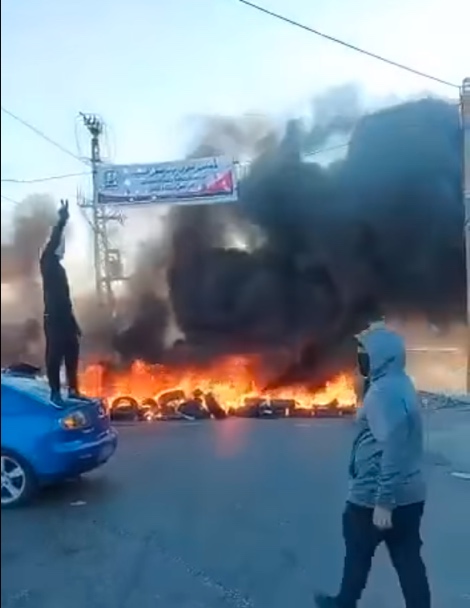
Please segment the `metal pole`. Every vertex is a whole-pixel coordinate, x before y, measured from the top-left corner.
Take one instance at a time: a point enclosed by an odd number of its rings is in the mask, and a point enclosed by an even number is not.
[[[103,290],[101,254],[100,239],[101,224],[99,214],[98,185],[98,164],[100,160],[99,140],[100,130],[92,124],[88,127],[92,136],[91,141],[92,186],[92,220],[94,228],[94,254],[95,280],[96,290],[98,301],[102,303],[103,295]]]
[[[107,227],[109,222],[116,221],[123,223],[123,219],[120,213],[114,211],[110,213],[99,201],[99,188],[98,179],[101,160],[100,153],[100,137],[103,131],[103,124],[99,117],[81,113],[83,121],[91,136],[92,187],[93,191],[91,204],[83,204],[82,208],[89,207],[92,212],[92,224],[94,236],[94,262],[96,291],[98,302],[112,312],[114,304],[112,285],[113,277],[111,271],[111,262]]]
[[[94,251],[95,287],[98,300],[101,304],[104,304],[103,291],[104,278],[103,273],[106,264],[103,261],[103,257],[107,252],[102,250],[102,244],[104,245],[106,240],[105,230],[106,228],[102,219],[102,211],[100,208],[98,182],[98,168],[100,161],[100,138],[103,128],[101,120],[96,115],[81,114],[84,124],[90,133],[91,137],[91,156],[92,178],[92,206],[91,204],[92,216]]]
[[[465,223],[464,227],[465,233],[466,266],[467,286],[467,358],[466,381],[466,390],[470,393],[470,78],[465,78],[462,84],[461,93],[461,110],[463,141],[463,191],[465,216]]]

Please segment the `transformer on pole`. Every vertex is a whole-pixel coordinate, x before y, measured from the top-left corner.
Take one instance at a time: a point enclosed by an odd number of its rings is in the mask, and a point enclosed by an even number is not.
[[[467,288],[467,355],[466,386],[467,392],[470,392],[470,78],[465,78],[462,84],[461,91],[461,110],[463,141],[463,199],[465,214],[465,222],[464,226],[465,238],[466,264]]]

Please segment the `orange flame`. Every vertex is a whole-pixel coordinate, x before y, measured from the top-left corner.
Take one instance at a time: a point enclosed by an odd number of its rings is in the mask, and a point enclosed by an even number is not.
[[[253,358],[242,356],[228,356],[220,358],[204,367],[152,365],[137,361],[127,371],[109,371],[99,364],[90,365],[83,370],[80,380],[81,390],[89,396],[100,396],[109,404],[118,397],[131,396],[139,402],[151,398],[157,400],[162,393],[176,389],[182,390],[188,397],[197,389],[205,393],[212,393],[218,402],[226,411],[242,407],[246,399],[252,397],[261,397],[266,400],[281,399],[295,401],[297,408],[312,409],[335,403],[343,408],[355,408],[357,400],[352,375],[345,373],[340,374],[327,383],[323,389],[315,392],[301,386],[288,387],[267,392],[263,392],[256,368],[256,362]]]

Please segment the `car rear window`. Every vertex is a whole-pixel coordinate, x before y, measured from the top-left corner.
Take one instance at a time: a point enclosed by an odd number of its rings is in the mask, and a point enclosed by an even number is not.
[[[1,381],[2,387],[9,388],[30,396],[34,402],[42,405],[53,406],[52,402],[50,400],[50,390],[46,380],[39,378],[24,377],[6,373],[2,373]]]

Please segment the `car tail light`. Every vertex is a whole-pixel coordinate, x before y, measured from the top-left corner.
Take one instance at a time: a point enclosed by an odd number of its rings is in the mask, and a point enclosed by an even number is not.
[[[67,415],[60,419],[60,424],[63,429],[68,430],[75,430],[85,428],[88,424],[88,420],[86,416],[83,412],[79,411],[75,411]]]

